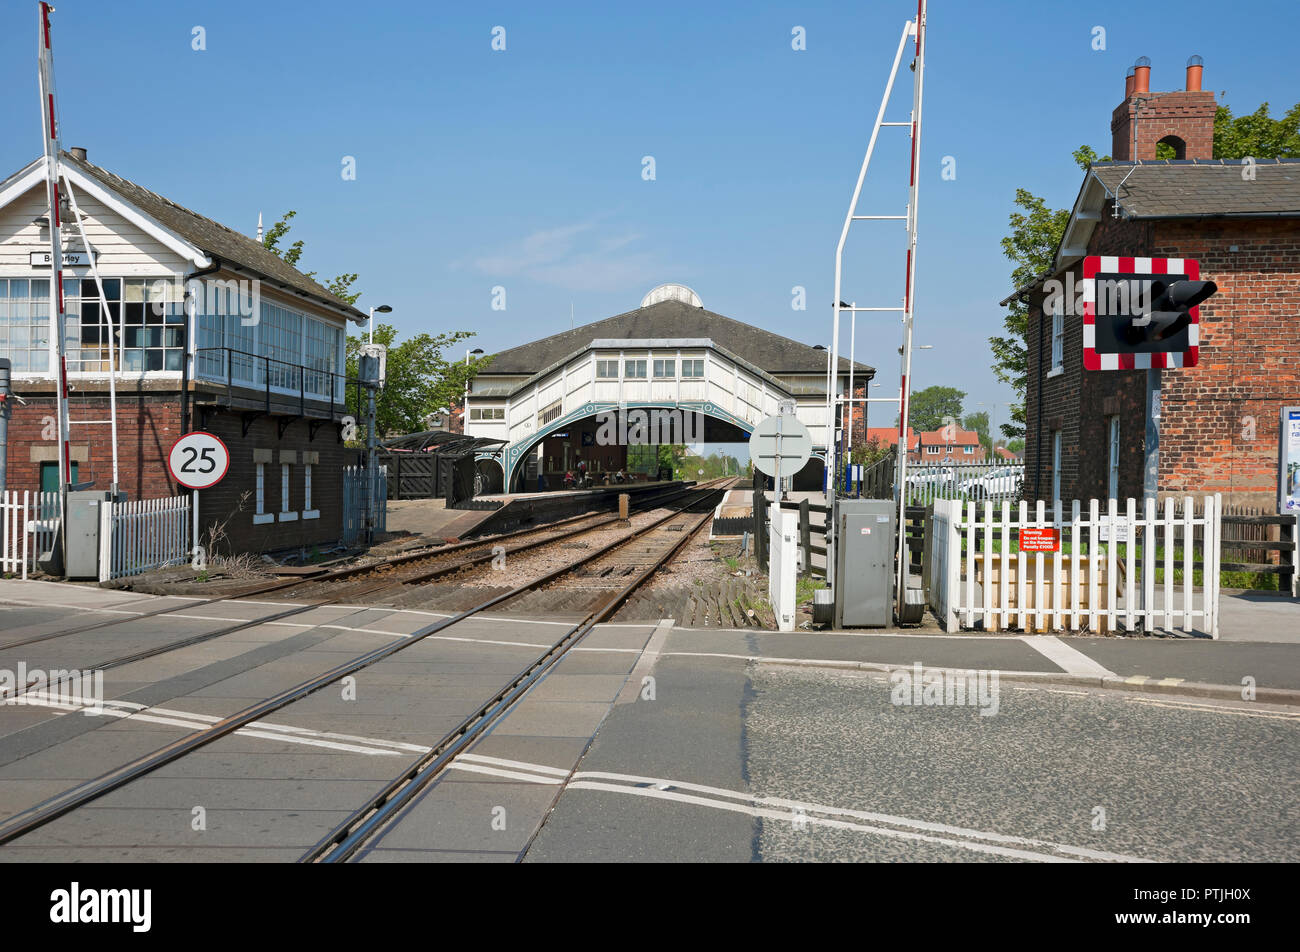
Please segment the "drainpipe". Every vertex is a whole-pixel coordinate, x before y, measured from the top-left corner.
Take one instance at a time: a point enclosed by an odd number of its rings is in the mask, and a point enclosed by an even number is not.
[[[214,255],[209,255],[213,264],[188,274],[184,283],[187,323],[187,348],[189,352],[187,359],[182,362],[182,383],[181,387],[182,417],[182,434],[191,432],[190,415],[189,383],[192,377],[191,364],[197,357],[197,303],[190,294],[189,287],[190,282],[219,271],[222,266],[221,259]]]
[[[1035,499],[1041,499],[1041,488],[1043,448],[1043,382],[1044,378],[1043,357],[1043,351],[1045,316],[1045,310],[1040,306],[1039,335],[1039,350],[1037,382],[1037,401],[1036,414],[1037,418],[1036,461],[1035,482],[1034,487]]]
[[[8,437],[7,430],[12,399],[11,382],[11,364],[8,358],[0,358],[0,497],[5,493],[7,486],[7,459]]]

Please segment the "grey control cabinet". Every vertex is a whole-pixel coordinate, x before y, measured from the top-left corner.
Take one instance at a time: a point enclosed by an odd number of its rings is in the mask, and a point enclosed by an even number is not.
[[[836,511],[835,627],[888,627],[892,622],[897,509],[893,500],[839,500]]]
[[[106,500],[126,502],[126,493],[115,494],[105,490],[70,491],[67,495],[67,546],[65,574],[67,578],[99,578],[100,532],[100,503]]]

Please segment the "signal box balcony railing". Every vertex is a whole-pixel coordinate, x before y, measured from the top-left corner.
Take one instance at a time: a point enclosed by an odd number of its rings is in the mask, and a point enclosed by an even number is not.
[[[207,347],[195,349],[194,360],[195,376],[198,380],[224,384],[228,401],[240,390],[260,394],[260,400],[250,393],[239,395],[246,401],[260,401],[262,412],[269,414],[280,413],[296,404],[298,416],[327,416],[335,420],[337,412],[346,411],[346,387],[351,383],[356,383],[360,395],[360,382],[344,375],[225,347]]]

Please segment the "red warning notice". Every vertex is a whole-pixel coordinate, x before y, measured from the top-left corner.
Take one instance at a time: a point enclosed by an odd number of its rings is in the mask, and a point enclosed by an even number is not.
[[[1032,552],[1058,552],[1060,547],[1060,535],[1058,530],[1047,528],[1026,528],[1020,530],[1020,540],[1019,547],[1021,551]]]

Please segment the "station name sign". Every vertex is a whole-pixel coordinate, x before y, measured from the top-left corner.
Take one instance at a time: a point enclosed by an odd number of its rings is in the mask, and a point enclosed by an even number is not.
[[[90,254],[84,252],[62,252],[62,267],[88,267],[90,263]],[[35,251],[30,253],[30,265],[36,267],[50,267],[53,257],[51,253]]]

